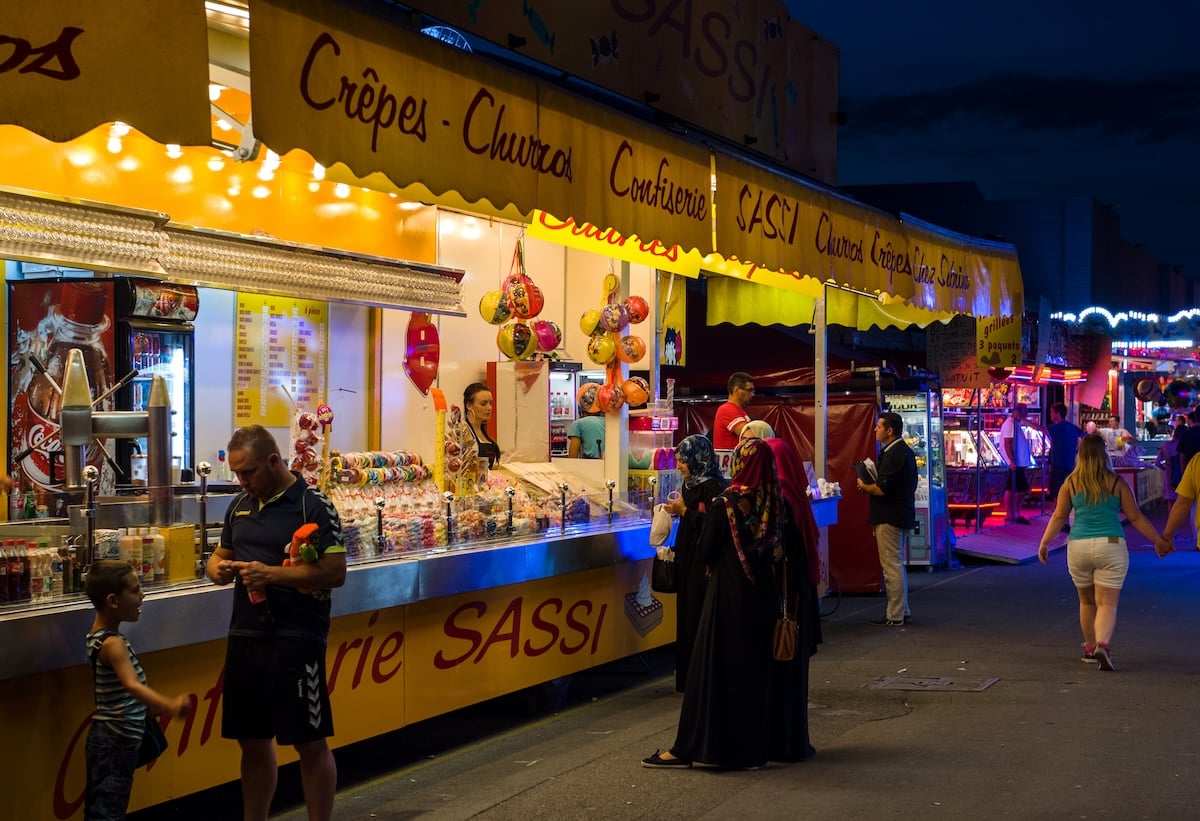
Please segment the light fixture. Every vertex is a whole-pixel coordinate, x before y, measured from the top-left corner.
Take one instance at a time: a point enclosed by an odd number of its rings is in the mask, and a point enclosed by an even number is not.
[[[225,289],[304,296],[311,299],[344,302],[458,316],[466,316],[462,303],[462,270],[389,259],[281,241],[168,224],[168,214],[36,194],[28,191],[0,187],[0,257],[96,270],[150,274],[182,283]]]
[[[250,17],[249,10],[221,2],[214,2],[207,0],[204,4],[206,12],[214,14],[223,14],[238,18],[245,21],[249,21]]]
[[[179,159],[183,155],[181,146],[178,144],[166,144],[165,147],[167,157],[171,159]]]

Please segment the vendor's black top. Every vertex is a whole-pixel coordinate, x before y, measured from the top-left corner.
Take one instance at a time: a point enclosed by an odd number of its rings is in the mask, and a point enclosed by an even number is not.
[[[485,427],[481,437],[473,425],[468,425],[477,443],[478,457],[488,459],[489,465],[489,469],[494,468],[499,461],[500,457],[500,450],[498,444],[490,436]]]
[[[288,554],[293,533],[303,524],[311,522],[318,524],[317,554],[344,552],[340,518],[328,498],[316,488],[309,486],[299,474],[294,474],[297,480],[280,494],[262,503],[244,493],[239,494],[227,511],[221,538],[221,546],[232,551],[237,561],[258,561],[268,565],[281,565]],[[235,576],[234,602],[230,626],[230,636],[263,636],[308,638],[324,643],[330,628],[331,597],[328,590],[301,591],[292,587],[273,585],[266,586],[267,602],[258,605],[252,604],[239,576]]]
[[[883,492],[882,496],[870,495],[869,500],[869,521],[870,525],[887,524],[906,530],[911,529],[915,523],[915,493],[918,482],[918,474],[913,450],[901,438],[897,438],[884,448],[879,456],[877,468],[878,479],[876,483]]]

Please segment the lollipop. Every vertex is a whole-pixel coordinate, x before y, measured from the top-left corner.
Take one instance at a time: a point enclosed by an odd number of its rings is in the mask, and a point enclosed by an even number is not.
[[[616,344],[609,334],[597,334],[590,337],[587,347],[587,354],[590,360],[599,365],[608,365],[616,355]]]
[[[510,323],[499,330],[497,337],[497,344],[501,351],[510,358],[524,360],[536,351],[536,343],[533,333],[528,326],[521,323]]]
[[[628,363],[635,363],[641,360],[645,356],[646,350],[646,343],[639,337],[630,335],[622,337],[616,347],[616,355],[622,361]]]
[[[629,317],[626,308],[621,304],[610,304],[602,307],[600,318],[600,326],[606,330],[616,332],[622,331],[629,323]]]
[[[554,322],[547,320],[537,320],[531,325],[536,338],[538,349],[544,352],[552,351],[562,344],[562,331]]]
[[[628,315],[629,322],[633,324],[638,324],[644,321],[649,315],[649,307],[647,302],[643,297],[637,296],[629,296],[624,301],[624,306]]]
[[[479,303],[479,310],[482,318],[490,324],[501,325],[512,317],[504,292],[499,290],[492,290],[484,294]]]

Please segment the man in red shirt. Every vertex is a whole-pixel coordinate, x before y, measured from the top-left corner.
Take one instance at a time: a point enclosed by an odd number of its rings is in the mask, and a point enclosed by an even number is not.
[[[727,382],[728,400],[717,409],[714,421],[712,435],[714,450],[732,450],[737,447],[742,427],[752,420],[746,410],[755,390],[752,377],[744,372],[734,372]]]

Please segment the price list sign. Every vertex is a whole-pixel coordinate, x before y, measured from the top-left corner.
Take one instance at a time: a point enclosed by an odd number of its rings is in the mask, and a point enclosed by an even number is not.
[[[234,407],[235,425],[260,424],[267,427],[288,427],[296,405],[312,409],[324,398],[326,375],[328,312],[327,303],[288,297],[238,293],[236,315]]]

